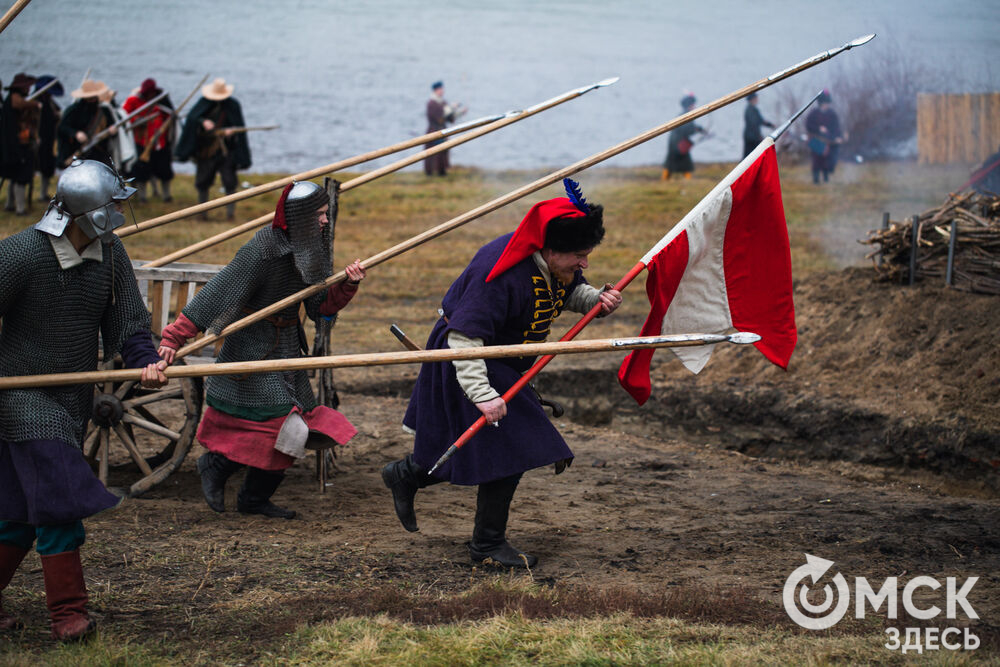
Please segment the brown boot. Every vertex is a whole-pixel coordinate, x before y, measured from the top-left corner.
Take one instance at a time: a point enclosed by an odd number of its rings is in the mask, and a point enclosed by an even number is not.
[[[15,572],[26,555],[27,551],[18,547],[0,542],[0,593],[8,586]],[[21,628],[21,623],[15,618],[5,613],[2,606],[2,599],[0,599],[0,631],[4,631]]]
[[[80,558],[79,549],[58,554],[41,556],[46,592],[47,604],[50,614],[53,638],[63,641],[70,641],[83,639],[93,632],[97,623],[90,618],[85,608],[88,598]]]
[[[661,173],[661,181],[668,181],[670,178],[670,172],[668,169],[664,168]]]

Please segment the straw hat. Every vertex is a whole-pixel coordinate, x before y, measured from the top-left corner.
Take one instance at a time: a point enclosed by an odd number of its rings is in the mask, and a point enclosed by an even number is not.
[[[110,103],[114,98],[116,91],[106,87],[105,91],[98,95],[99,99],[102,103]]]
[[[201,93],[206,99],[214,101],[220,101],[229,98],[232,94],[234,89],[234,85],[228,85],[223,78],[216,78],[213,82],[202,87]]]
[[[72,98],[81,99],[99,97],[107,92],[108,88],[104,82],[90,79],[84,80],[79,88],[71,92]]]

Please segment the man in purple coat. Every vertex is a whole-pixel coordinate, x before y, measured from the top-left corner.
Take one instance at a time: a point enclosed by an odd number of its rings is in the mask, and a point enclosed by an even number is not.
[[[533,356],[507,359],[428,363],[422,365],[403,423],[416,434],[413,454],[384,467],[382,480],[392,490],[396,513],[406,530],[418,531],[413,504],[418,489],[444,480],[459,485],[479,485],[473,537],[468,546],[473,562],[489,562],[505,567],[532,567],[538,559],[514,548],[505,540],[510,504],[523,472],[554,463],[557,474],[570,464],[574,455],[550,422],[534,392],[520,392],[507,404],[501,397],[534,362]],[[532,208],[514,233],[501,236],[480,249],[460,277],[452,284],[442,303],[443,314],[430,334],[426,348],[435,349],[545,342],[553,320],[564,310],[584,313],[600,302],[603,316],[612,313],[621,303],[621,294],[608,286],[602,291],[590,286],[583,277],[589,255],[604,237],[603,209],[571,194],[572,199],[560,198],[540,202]],[[481,415],[493,426],[482,430],[432,477],[426,472],[453,442]]]

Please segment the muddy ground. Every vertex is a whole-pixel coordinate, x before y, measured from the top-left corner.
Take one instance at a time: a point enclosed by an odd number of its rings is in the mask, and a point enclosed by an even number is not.
[[[780,617],[781,588],[808,553],[835,561],[835,571],[880,583],[887,576],[980,577],[968,599],[981,617],[975,623],[993,651],[1000,623],[1000,361],[994,336],[1000,323],[997,300],[924,286],[913,290],[871,283],[869,273],[856,269],[814,276],[796,286],[800,343],[788,374],[772,368],[753,350],[719,349],[702,377],[690,377],[663,351],[654,362],[654,399],[638,408],[614,382],[615,359],[560,360],[537,384],[544,395],[564,401],[568,413],[556,422],[576,454],[575,464],[560,477],[541,469],[525,474],[513,507],[509,538],[541,560],[530,577],[556,587],[593,587],[645,592],[745,590]],[[107,627],[126,636],[199,643],[210,653],[213,642],[242,642],[250,657],[299,623],[380,609],[406,618],[410,597],[464,592],[496,574],[471,565],[466,550],[476,500],[472,489],[439,485],[420,492],[417,502],[420,533],[404,532],[378,475],[382,465],[407,453],[412,440],[398,428],[415,371],[403,367],[389,373],[341,372],[342,409],[362,431],[339,455],[341,468],[324,495],[317,491],[311,463],[295,465],[274,500],[301,512],[292,522],[212,513],[201,499],[194,464],[197,446],[178,473],[144,496],[89,522],[85,561],[95,610]],[[45,644],[41,573],[36,560],[29,560],[5,596],[6,604],[31,622],[18,642]],[[235,505],[235,483],[231,483],[227,504]],[[943,602],[943,596],[926,595],[927,604]]]

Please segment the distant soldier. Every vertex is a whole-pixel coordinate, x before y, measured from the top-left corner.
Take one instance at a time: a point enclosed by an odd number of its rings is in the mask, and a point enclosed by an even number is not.
[[[27,188],[33,178],[37,157],[39,120],[42,106],[40,101],[27,101],[31,87],[35,82],[35,78],[23,73],[18,73],[8,88],[8,93],[3,103],[2,116],[2,176],[9,181],[8,195],[5,211],[15,211],[18,216],[27,215]]]
[[[840,145],[847,140],[849,134],[841,128],[839,117],[832,107],[831,103],[832,99],[828,90],[823,90],[818,99],[819,106],[810,111],[806,119],[806,127],[809,138],[809,146],[812,157],[812,174],[814,184],[819,184],[821,175],[823,182],[828,182],[829,177],[835,170],[839,155]]]
[[[231,194],[235,192],[238,184],[237,171],[248,169],[252,163],[246,133],[235,132],[230,128],[243,128],[245,124],[240,103],[232,95],[235,86],[227,84],[222,78],[218,78],[202,88],[202,96],[187,116],[175,153],[177,160],[184,161],[194,158],[196,165],[195,183],[200,202],[208,201],[209,191],[218,172],[226,193]],[[228,204],[227,209],[227,220],[235,219],[235,204]]]
[[[64,112],[57,129],[58,139],[57,165],[62,168],[74,154],[81,159],[93,159],[111,165],[114,157],[114,143],[118,130],[112,127],[115,122],[114,114],[106,105],[102,104],[101,98],[110,92],[108,87],[101,81],[87,79],[70,95],[76,100]],[[77,154],[93,137],[108,128],[112,128],[108,136],[81,156]]]
[[[57,82],[54,86],[42,94],[37,100],[42,104],[41,109],[38,135],[39,137],[37,169],[40,175],[40,185],[38,201],[46,203],[51,199],[49,185],[57,167],[55,149],[58,125],[63,111],[53,98],[62,96],[64,92],[62,84]],[[43,75],[38,78],[34,87],[35,91],[41,90],[56,78],[51,75]]]
[[[438,80],[431,86],[432,92],[426,106],[426,113],[428,121],[427,133],[443,130],[468,111],[462,104],[450,105],[444,98],[444,83]],[[450,165],[448,151],[446,150],[424,159],[424,166],[425,174],[429,176],[434,175],[445,176]],[[442,143],[445,139],[439,139],[425,144],[425,148],[430,148]]]
[[[760,143],[763,139],[761,128],[763,126],[774,128],[774,124],[764,119],[758,108],[758,94],[754,92],[747,97],[747,103],[744,113],[744,121],[745,125],[743,134],[744,146],[743,158],[749,155]]]
[[[75,161],[61,174],[54,199],[38,224],[0,241],[0,376],[89,371],[97,370],[99,339],[107,360],[120,353],[126,366],[142,368],[141,386],[156,387],[166,384],[165,364],[156,353],[150,333],[150,315],[140,294],[128,254],[114,230],[125,222],[120,205],[134,193],[110,167],[95,161]],[[64,640],[78,639],[90,633],[96,624],[86,610],[88,598],[79,551],[86,537],[82,520],[121,502],[94,475],[80,450],[94,403],[93,383],[59,387],[0,390],[0,590],[5,588],[32,546],[40,556],[53,637]],[[15,628],[20,623],[0,608],[0,631]]]
[[[153,195],[162,196],[164,202],[172,202],[171,189],[171,181],[174,176],[172,168],[172,148],[175,134],[173,123],[168,130],[161,133],[160,129],[173,115],[173,107],[168,95],[135,117],[133,122],[146,121],[132,131],[137,155],[131,173],[135,180],[140,201],[147,201],[146,188],[148,182],[152,181]],[[124,102],[123,109],[126,114],[134,112],[163,92],[152,78],[147,78]],[[148,156],[144,156],[148,145],[156,136],[156,144],[150,148]]]
[[[668,151],[661,177],[665,181],[670,179],[671,175],[678,174],[683,174],[685,179],[690,179],[694,168],[691,150],[694,145],[692,138],[695,134],[704,133],[704,129],[693,121],[689,121],[670,132],[668,142]],[[692,93],[688,93],[681,99],[682,114],[690,111],[696,105],[696,99]]]

